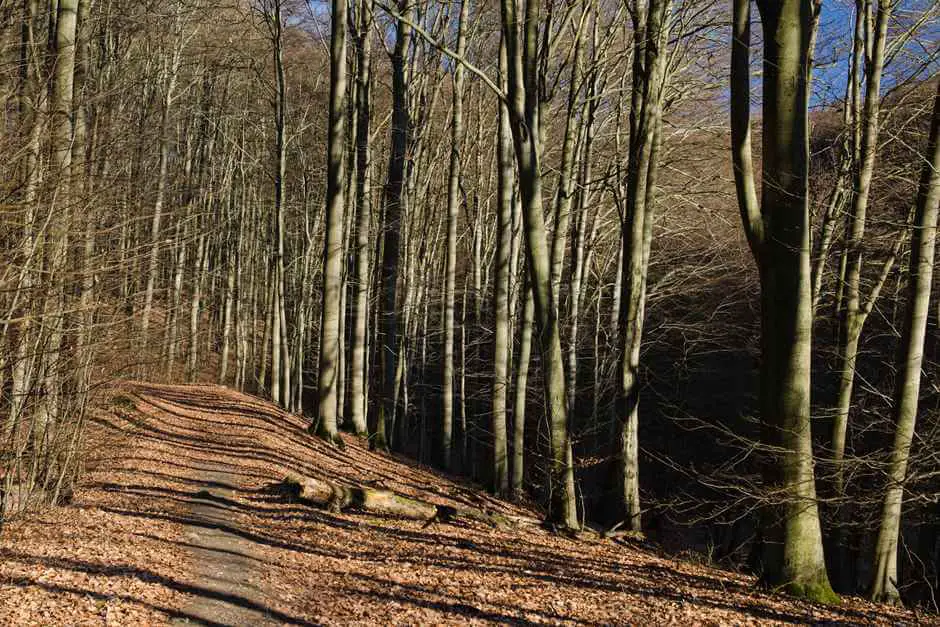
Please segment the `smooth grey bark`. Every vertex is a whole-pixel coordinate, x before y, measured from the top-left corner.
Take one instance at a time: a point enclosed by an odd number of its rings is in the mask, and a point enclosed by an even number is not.
[[[539,2],[527,0],[521,25],[515,0],[501,0],[502,27],[508,54],[508,91],[507,102],[512,128],[517,167],[519,174],[527,265],[533,297],[543,375],[544,396],[551,436],[551,476],[548,520],[557,526],[567,529],[579,529],[574,490],[574,480],[565,386],[564,360],[562,355],[556,296],[552,286],[550,250],[547,241],[543,210],[541,161],[541,139],[539,79]]]
[[[37,0],[23,0],[23,23],[21,27],[21,61],[23,65],[21,72],[20,123],[29,127],[24,159],[25,169],[23,188],[23,202],[25,209],[23,228],[23,248],[28,254],[20,283],[23,293],[27,295],[37,281],[36,267],[41,261],[40,238],[36,233],[37,197],[41,181],[41,171],[38,166],[47,90],[40,84],[40,62],[42,54],[36,38],[36,31],[38,12]],[[10,410],[4,425],[2,443],[10,442],[21,419],[31,385],[34,369],[30,346],[35,329],[33,317],[27,309],[20,324],[11,376]],[[4,334],[8,328],[4,324]]]
[[[841,328],[839,359],[840,383],[831,439],[832,459],[835,466],[835,497],[840,498],[844,493],[844,470],[843,466],[847,431],[854,387],[858,348],[864,326],[884,283],[876,283],[868,297],[862,296],[862,277],[864,240],[868,202],[875,162],[879,130],[880,89],[885,53],[888,24],[893,4],[891,0],[878,2],[877,16],[870,56],[865,59],[866,90],[859,124],[861,133],[857,163],[854,164],[853,191],[847,220],[849,225],[845,252],[847,268],[844,290],[845,306]],[[866,11],[867,0],[856,0],[856,38],[865,30],[862,26]]]
[[[598,99],[599,86],[597,19],[595,14],[591,48],[593,55],[591,60],[592,70],[588,82],[585,105],[587,109],[586,120],[583,125],[582,152],[578,177],[573,226],[570,283],[568,298],[568,321],[567,386],[569,397],[569,411],[573,414],[578,394],[578,377],[579,331],[583,287],[586,283],[585,278],[585,269],[590,265],[590,260],[586,258],[586,247],[590,188],[592,176],[592,161]]]
[[[512,139],[506,107],[502,102],[497,102],[498,125],[497,156],[497,229],[494,307],[494,345],[491,408],[491,429],[493,433],[493,491],[499,495],[508,495],[510,482],[506,420],[508,389],[508,377],[511,349],[510,322],[510,292],[512,240],[513,182],[515,177],[512,160]],[[501,40],[500,49],[500,68],[503,73],[507,63],[505,45]]]
[[[198,239],[196,255],[194,259],[192,281],[192,288],[190,304],[189,340],[188,349],[186,374],[187,382],[195,382],[198,372],[198,338],[201,302],[208,265],[208,251],[206,235],[201,235]]]
[[[641,509],[639,487],[639,362],[645,313],[646,291],[654,209],[655,186],[662,121],[662,105],[666,68],[671,0],[653,0],[647,5],[637,1],[632,11],[634,23],[633,86],[630,114],[630,142],[624,222],[621,227],[623,256],[622,308],[619,328],[620,354],[618,379],[617,414],[620,421],[620,486],[621,514],[627,527],[635,532],[641,530]]]
[[[355,37],[357,44],[356,135],[355,139],[356,177],[355,204],[357,220],[356,229],[355,267],[356,271],[354,306],[351,339],[350,384],[349,400],[350,422],[355,433],[361,435],[367,435],[366,399],[367,387],[367,354],[370,278],[371,189],[372,177],[370,139],[371,125],[371,87],[372,43],[371,28],[373,21],[373,6],[371,0],[362,0],[358,13],[358,24]]]
[[[448,183],[446,257],[444,295],[444,345],[443,349],[441,410],[442,422],[441,458],[445,469],[452,469],[454,389],[455,295],[457,252],[457,227],[460,197],[459,189],[461,178],[461,142],[463,130],[464,67],[463,63],[456,63],[454,67],[450,127],[451,145]],[[466,46],[465,24],[468,18],[469,4],[468,0],[461,0],[457,26],[457,55],[463,57]]]
[[[896,604],[900,601],[897,561],[905,479],[916,425],[927,323],[929,314],[940,200],[940,83],[938,83],[934,101],[929,140],[918,189],[911,248],[907,306],[904,318],[897,368],[896,388],[894,398],[895,435],[887,471],[887,479],[877,542],[875,546],[874,571],[871,593],[872,600]]]
[[[573,58],[570,63],[569,87],[557,187],[553,205],[554,221],[554,230],[551,243],[551,273],[553,290],[557,298],[560,298],[567,236],[570,229],[572,199],[574,195],[575,180],[580,136],[581,117],[578,113],[580,107],[579,96],[582,86],[583,47],[582,42],[583,26],[586,20],[582,17],[572,42]],[[572,401],[572,390],[568,389],[568,400]]]
[[[233,318],[235,298],[236,256],[234,250],[227,250],[224,254],[225,264],[227,268],[223,309],[222,345],[218,383],[225,385],[228,377],[234,322]]]
[[[758,1],[764,37],[763,114],[763,173],[761,199],[758,206],[750,154],[750,1],[734,0],[731,87],[732,150],[736,187],[745,231],[759,269],[761,284],[761,308],[762,350],[760,403],[763,444],[772,458],[765,461],[764,474],[768,489],[780,493],[765,510],[762,525],[765,539],[762,554],[763,580],[796,595],[824,601],[837,599],[830,586],[826,570],[816,496],[810,423],[810,374],[812,339],[812,310],[808,192],[808,103],[809,49],[814,22],[814,6],[811,0]]]
[[[168,379],[172,380],[177,348],[177,334],[179,322],[181,300],[187,248],[188,229],[185,225],[186,220],[177,220],[175,237],[177,242],[176,261],[170,307],[167,313],[166,346],[166,375]]]
[[[346,125],[346,33],[347,9],[345,0],[332,0],[332,28],[330,54],[330,67],[329,136],[327,150],[327,195],[321,314],[318,387],[319,393],[319,418],[317,431],[320,436],[330,441],[337,440],[338,388],[340,337],[341,298],[343,261],[343,228],[345,204],[345,192],[344,188],[346,159],[344,154]]]
[[[76,57],[73,92],[74,126],[72,146],[73,171],[77,174],[75,190],[85,202],[94,192],[94,174],[95,145],[97,138],[96,128],[89,129],[90,108],[85,90],[91,74],[89,37],[90,33],[89,17],[90,0],[79,0],[76,30]],[[97,213],[88,211],[83,219],[83,226],[81,257],[81,277],[79,284],[80,329],[78,335],[78,364],[76,379],[78,393],[77,406],[81,422],[86,409],[91,387],[91,374],[95,343],[92,338],[95,315],[93,302],[95,292],[93,259],[96,241]],[[110,161],[105,155],[101,160],[101,171],[96,174],[106,175]],[[64,472],[59,478],[60,486],[65,477]],[[69,451],[69,457],[76,457]]]
[[[268,286],[265,294],[263,303],[259,302],[261,313],[264,317],[264,322],[259,363],[260,365],[257,384],[259,390],[266,390],[267,381],[269,356],[269,350],[272,344],[272,338],[274,326],[274,310],[277,290],[276,283],[273,279],[273,272],[267,270],[264,274],[267,281],[262,284]],[[259,291],[264,289],[259,285]]]
[[[52,279],[44,299],[43,307],[42,330],[46,343],[40,357],[44,392],[37,414],[34,438],[38,460],[47,450],[62,410],[64,382],[64,367],[62,346],[65,329],[66,287],[62,277],[67,261],[70,221],[73,215],[72,180],[73,102],[78,10],[79,0],[62,0],[58,4],[51,43],[55,61],[50,86],[50,104],[52,140],[52,176],[56,183],[52,205],[56,213],[51,221],[46,249],[45,270]]]
[[[290,393],[289,378],[289,356],[287,348],[286,305],[284,266],[285,213],[286,191],[285,183],[286,171],[286,131],[287,99],[283,52],[283,20],[281,0],[273,0],[271,13],[266,14],[272,42],[275,72],[275,92],[274,115],[275,136],[274,193],[274,210],[272,218],[273,243],[272,266],[274,293],[272,304],[271,359],[271,397],[274,402],[285,407]]]
[[[530,365],[534,322],[534,302],[532,292],[529,287],[528,268],[523,268],[522,286],[518,291],[523,301],[521,323],[519,327],[519,355],[516,365],[516,375],[513,393],[513,457],[511,471],[511,493],[513,498],[518,500],[522,496],[524,489],[525,455],[525,432],[527,409],[528,378]],[[514,210],[519,209],[514,201]]]

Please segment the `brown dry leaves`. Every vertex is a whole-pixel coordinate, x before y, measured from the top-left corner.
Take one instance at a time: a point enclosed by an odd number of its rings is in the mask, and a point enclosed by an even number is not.
[[[525,622],[559,624],[658,624],[711,625],[843,621],[857,624],[918,623],[927,620],[910,612],[890,611],[853,598],[832,609],[760,592],[749,577],[672,560],[640,548],[610,541],[567,539],[530,527],[497,531],[478,524],[432,525],[349,512],[335,514],[284,501],[269,488],[288,472],[376,486],[438,502],[468,504],[518,516],[535,515],[409,462],[369,452],[358,439],[346,437],[346,451],[339,451],[306,434],[304,422],[254,398],[214,386],[127,385],[124,392],[135,396],[138,412],[116,407],[98,412],[90,441],[98,443],[92,466],[73,504],[9,526],[0,539],[0,624],[153,624],[186,617],[186,608],[202,591],[183,529],[188,519],[188,500],[205,485],[199,480],[207,467],[228,473],[238,483],[228,525],[253,543],[253,580],[265,593],[265,609],[281,622],[329,624],[451,624]]]

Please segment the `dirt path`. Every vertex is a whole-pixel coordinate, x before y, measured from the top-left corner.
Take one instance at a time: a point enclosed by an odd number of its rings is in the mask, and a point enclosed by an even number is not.
[[[346,451],[339,451],[306,434],[304,419],[284,413],[269,403],[216,386],[171,386],[136,384],[121,385],[92,418],[88,471],[72,505],[44,512],[6,527],[0,537],[0,625],[149,625],[172,624],[242,625],[531,624],[746,625],[822,623],[841,624],[929,623],[931,618],[848,599],[841,607],[823,607],[763,593],[748,576],[674,559],[642,546],[625,542],[572,540],[534,528],[496,530],[478,523],[430,524],[349,511],[337,514],[290,502],[273,487],[288,473],[379,487],[441,503],[471,505],[509,514],[534,516],[532,511],[492,499],[485,492],[402,459],[372,453],[356,438],[346,438]]]
[[[237,488],[232,485],[236,477],[227,470],[207,470],[203,475],[205,487],[194,494],[191,506],[192,523],[185,527],[185,538],[192,546],[192,558],[198,576],[197,585],[206,592],[197,596],[184,608],[189,618],[177,620],[181,624],[201,621],[209,624],[232,625],[269,625],[279,624],[270,614],[259,609],[264,607],[265,594],[255,583],[261,575],[264,564],[257,556],[257,545],[239,534],[240,529],[231,527],[233,515],[232,498]]]

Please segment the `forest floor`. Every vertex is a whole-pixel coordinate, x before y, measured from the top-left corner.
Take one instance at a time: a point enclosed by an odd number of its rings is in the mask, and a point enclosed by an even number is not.
[[[93,416],[87,472],[71,504],[11,522],[0,534],[0,625],[184,624],[235,625],[282,624],[450,624],[487,623],[713,625],[820,623],[835,624],[914,624],[930,622],[930,617],[847,599],[839,606],[818,606],[759,590],[751,577],[673,559],[628,541],[560,537],[536,527],[497,529],[475,522],[432,525],[352,511],[332,513],[287,500],[273,487],[289,473],[389,489],[439,503],[479,507],[510,515],[534,517],[536,513],[501,502],[470,486],[404,460],[370,452],[360,440],[347,436],[343,452],[307,435],[304,422],[263,401],[216,386],[172,386],[128,383],[117,386]]]

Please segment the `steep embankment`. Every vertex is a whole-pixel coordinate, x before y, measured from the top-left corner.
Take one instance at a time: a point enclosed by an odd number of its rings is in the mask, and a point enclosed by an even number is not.
[[[404,461],[371,453],[358,441],[348,437],[346,451],[334,450],[304,433],[302,421],[256,399],[217,386],[167,386],[127,384],[115,391],[109,406],[94,413],[89,470],[71,505],[9,525],[0,538],[0,624],[154,624],[191,621],[215,624],[405,623],[410,624],[531,622],[535,623],[726,624],[844,621],[858,624],[918,621],[914,614],[886,611],[853,599],[837,609],[815,606],[756,591],[750,578],[662,557],[649,549],[610,540],[572,540],[529,527],[496,530],[479,523],[430,524],[353,512],[332,513],[285,501],[272,486],[289,473],[378,487],[445,504],[482,507],[523,517],[532,513],[501,503],[470,487]]]

